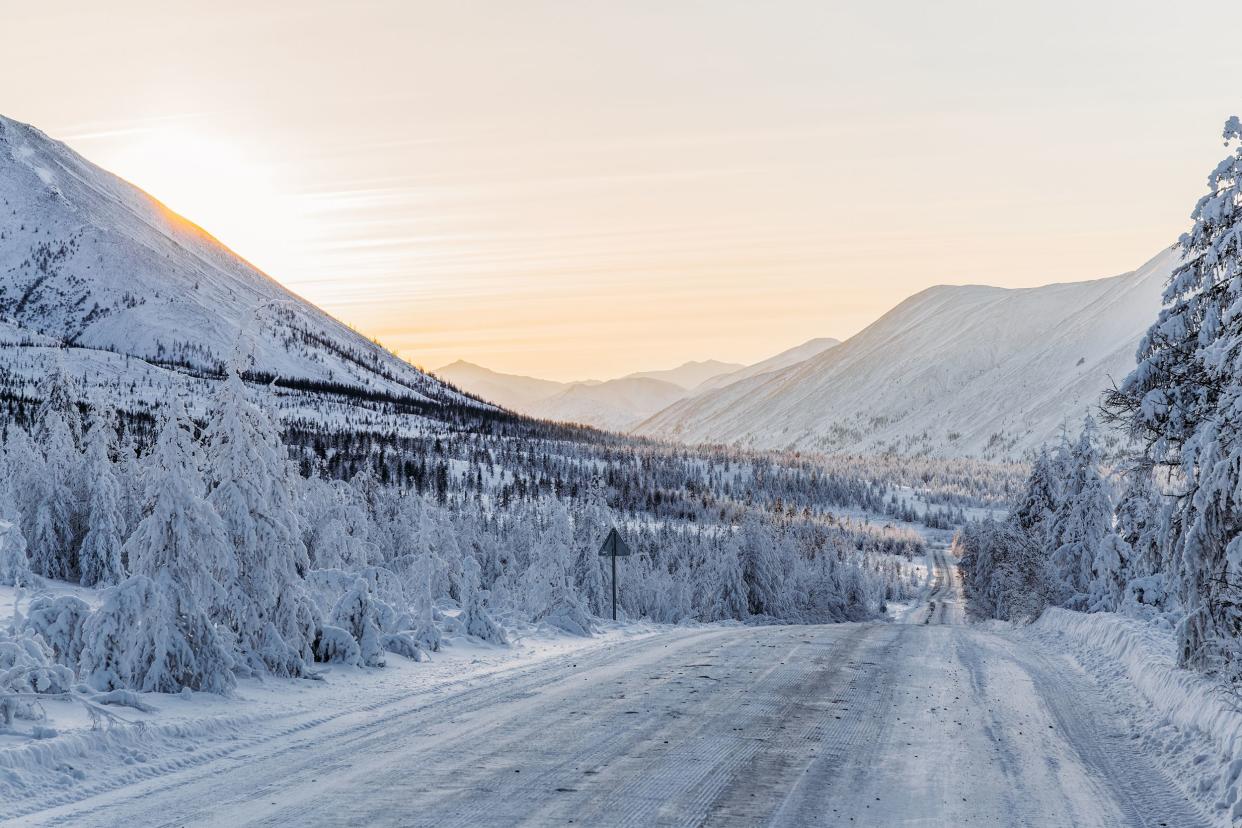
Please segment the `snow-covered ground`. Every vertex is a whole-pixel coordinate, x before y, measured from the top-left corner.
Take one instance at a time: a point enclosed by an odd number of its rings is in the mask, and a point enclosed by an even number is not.
[[[541,824],[1194,825],[1229,824],[1226,812],[1186,773],[1201,752],[1202,778],[1220,779],[1219,749],[1238,745],[1236,719],[1195,717],[1196,704],[1177,704],[1202,682],[1157,660],[1155,674],[1144,669],[1145,649],[1110,645],[1085,628],[1109,621],[1056,612],[1033,629],[965,625],[952,560],[936,548],[925,601],[903,613],[904,622],[800,626],[615,627],[596,639],[533,638],[507,650],[458,645],[426,665],[400,662],[378,671],[336,670],[323,682],[242,683],[235,699],[154,697],[159,714],[123,713],[149,726],[115,725],[111,731],[72,730],[39,742],[12,738],[0,751],[6,813],[18,825],[326,824],[477,825]],[[19,786],[32,758],[41,760],[48,782]],[[1224,740],[1214,747],[1193,730],[1204,726]]]
[[[1204,804],[1227,824],[1242,824],[1242,699],[1200,675],[1176,667],[1174,634],[1167,628],[1112,613],[1085,614],[1050,608],[1025,634],[1049,650],[1071,653],[1114,706],[1123,713],[1121,720],[1132,748],[1162,764],[1188,795]]]

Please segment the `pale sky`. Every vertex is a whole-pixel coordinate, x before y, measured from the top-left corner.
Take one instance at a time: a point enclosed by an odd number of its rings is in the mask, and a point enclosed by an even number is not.
[[[940,282],[1025,286],[1106,276],[1135,268],[1176,238],[1223,149],[1219,133],[1226,116],[1242,112],[1242,51],[1229,41],[1242,22],[1239,3],[1097,2],[729,2],[725,0],[417,2],[12,3],[0,0],[4,32],[0,112],[34,125],[152,193],[298,293],[429,369],[461,357],[500,370],[561,379],[610,376],[708,358],[749,363],[810,338],[852,334],[911,293]]]

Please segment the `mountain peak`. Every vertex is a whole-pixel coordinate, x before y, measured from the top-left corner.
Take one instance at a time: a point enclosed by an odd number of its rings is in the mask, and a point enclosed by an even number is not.
[[[78,350],[140,359],[156,370],[187,376],[218,376],[243,335],[253,344],[253,371],[290,382],[427,399],[458,398],[434,380],[289,291],[242,259],[206,232],[133,185],[105,171],[35,128],[0,116],[0,194],[8,208],[0,213],[0,318],[34,337],[46,337]]]

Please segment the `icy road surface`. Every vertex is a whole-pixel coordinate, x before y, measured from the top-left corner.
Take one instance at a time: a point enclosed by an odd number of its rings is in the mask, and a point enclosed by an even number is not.
[[[924,603],[905,614],[905,622],[802,627],[714,627],[676,630],[640,640],[622,641],[381,705],[331,717],[311,728],[270,738],[200,763],[22,818],[25,823],[55,825],[635,825],[865,825],[1195,826],[1208,824],[1155,765],[1134,749],[1092,681],[1067,659],[980,629],[964,627],[954,569],[936,552],[936,578]]]

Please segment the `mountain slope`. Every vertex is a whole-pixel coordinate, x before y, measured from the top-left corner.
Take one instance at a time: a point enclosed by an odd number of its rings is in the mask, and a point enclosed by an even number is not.
[[[898,451],[956,456],[1013,457],[1055,436],[1065,422],[1072,426],[1098,403],[1100,392],[1131,369],[1137,342],[1157,313],[1161,289],[1177,257],[1167,250],[1130,274],[1100,280],[1017,290],[978,286],[937,286],[912,296],[854,337],[812,359],[678,402],[636,427],[636,433],[693,442],[737,443],[755,447],[845,451]]]
[[[522,411],[533,403],[561,393],[568,389],[572,384],[526,376],[502,373],[462,360],[458,360],[432,372],[435,376],[484,399],[515,411]]]
[[[673,369],[639,372],[627,375],[626,379],[653,379],[671,383],[688,390],[692,389],[713,377],[739,370],[746,367],[738,363],[729,363],[716,360],[689,361]]]
[[[741,380],[782,369],[814,357],[841,343],[839,339],[823,337],[813,339],[754,364],[731,372],[711,377],[691,390],[696,395],[716,388],[720,388]]]
[[[685,396],[685,389],[673,383],[647,377],[631,376],[596,384],[577,383],[551,397],[526,405],[522,411],[533,416],[565,422],[586,424],[612,431],[626,432],[650,416]]]
[[[460,396],[289,291],[241,259],[200,228],[183,219],[140,190],[101,169],[34,128],[0,116],[0,319],[31,336],[74,349],[94,349],[135,357],[153,366],[190,375],[217,375],[231,357],[241,336],[253,351],[255,372],[291,381],[427,400],[463,400]]]

